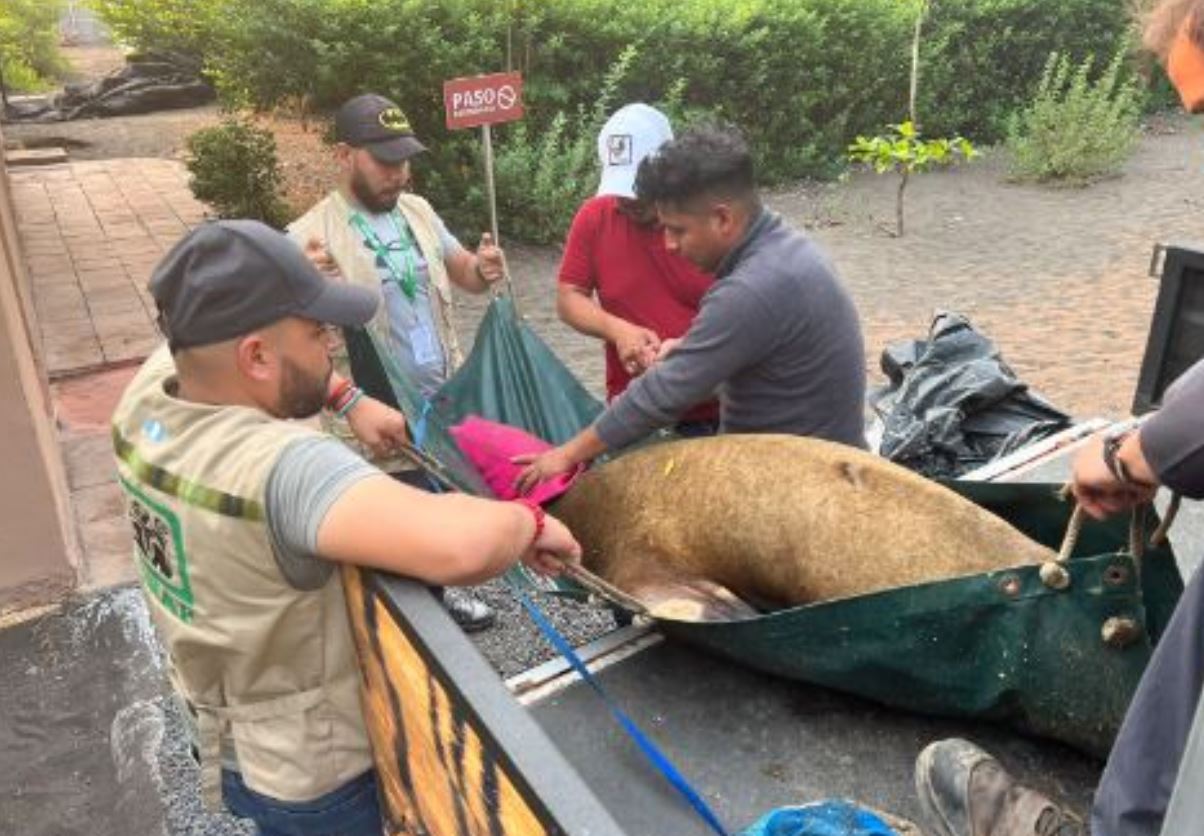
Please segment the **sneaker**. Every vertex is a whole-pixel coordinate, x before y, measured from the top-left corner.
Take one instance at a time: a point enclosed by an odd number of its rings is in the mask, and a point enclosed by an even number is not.
[[[457,589],[445,589],[443,596],[443,606],[452,618],[464,631],[469,633],[482,631],[489,628],[495,623],[496,615],[492,608],[465,590]]]
[[[915,776],[916,788],[931,836],[1087,836],[1087,829],[1080,820],[1041,794],[1016,782],[991,755],[966,740],[950,739],[930,744],[917,758]]]

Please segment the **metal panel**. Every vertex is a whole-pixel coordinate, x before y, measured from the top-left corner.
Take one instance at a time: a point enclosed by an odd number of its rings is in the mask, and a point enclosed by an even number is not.
[[[1159,252],[1165,253],[1160,285],[1132,409],[1135,414],[1143,414],[1158,408],[1166,390],[1180,374],[1204,356],[1204,250],[1195,247],[1171,246],[1156,249],[1152,266],[1156,265]]]

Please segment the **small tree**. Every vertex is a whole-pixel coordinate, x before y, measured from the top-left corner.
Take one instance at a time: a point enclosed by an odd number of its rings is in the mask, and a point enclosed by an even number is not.
[[[920,137],[913,122],[908,120],[896,125],[888,125],[889,133],[869,138],[859,136],[849,148],[848,155],[853,161],[870,164],[878,174],[894,171],[900,175],[896,201],[896,236],[904,236],[904,194],[911,175],[936,167],[974,158],[978,154],[969,141],[961,137],[925,140]]]
[[[905,231],[904,218],[904,195],[911,176],[927,170],[932,167],[948,165],[973,158],[978,155],[969,140],[959,137],[924,140],[920,134],[916,103],[919,79],[920,49],[924,20],[930,8],[931,0],[904,0],[915,3],[916,15],[911,46],[911,67],[909,83],[908,119],[896,125],[888,125],[888,133],[868,138],[860,135],[848,148],[848,158],[854,162],[870,164],[878,174],[894,171],[901,175],[896,197],[896,235],[902,237]]]

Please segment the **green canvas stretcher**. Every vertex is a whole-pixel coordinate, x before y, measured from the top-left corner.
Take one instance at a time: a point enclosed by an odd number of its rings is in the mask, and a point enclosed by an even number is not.
[[[835,688],[889,705],[929,714],[992,720],[1102,756],[1109,750],[1130,698],[1183,588],[1170,544],[1131,551],[1128,519],[1086,524],[1065,567],[1070,584],[1046,583],[1035,565],[786,609],[737,623],[660,623],[666,634],[763,672]],[[471,413],[523,428],[557,444],[592,421],[602,408],[534,332],[517,318],[510,300],[500,296],[490,304],[467,362],[427,405],[365,330],[346,334],[354,377],[370,394],[397,405],[407,415],[424,450],[458,489],[487,496],[487,489],[453,443],[447,429]],[[1058,496],[1058,485],[957,481],[947,485],[1056,551],[1061,543],[1073,509]],[[580,594],[584,591],[567,581],[555,582],[561,594]],[[524,582],[548,589],[546,580],[538,581],[518,571]],[[1150,509],[1145,531],[1153,531],[1158,522]]]

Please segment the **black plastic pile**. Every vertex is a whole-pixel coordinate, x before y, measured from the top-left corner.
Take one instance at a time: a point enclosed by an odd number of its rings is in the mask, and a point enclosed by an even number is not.
[[[909,340],[890,344],[883,352],[881,366],[891,383],[871,396],[871,403],[883,426],[880,455],[929,477],[953,478],[1067,427],[1072,419],[1019,381],[991,341],[975,329],[964,316],[947,312],[936,315],[927,340]]]
[[[199,61],[188,57],[172,54],[148,53],[129,60],[125,66],[94,82],[66,85],[62,93],[45,102],[13,102],[6,114],[7,119],[40,122],[56,122],[82,118],[119,116],[198,106],[213,101],[216,96],[212,85],[202,77]]]

